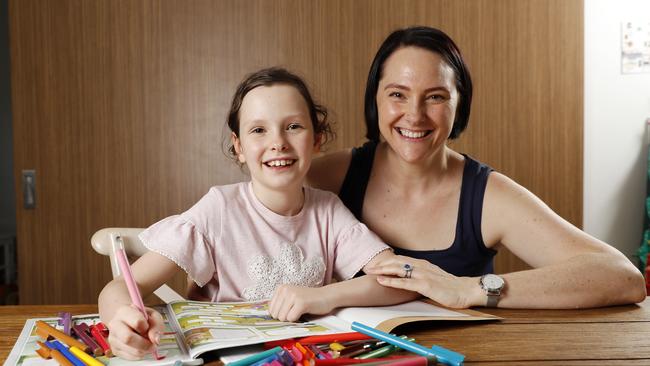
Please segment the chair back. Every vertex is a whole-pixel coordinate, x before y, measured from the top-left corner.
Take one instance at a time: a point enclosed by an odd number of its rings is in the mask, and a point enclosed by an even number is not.
[[[113,279],[121,274],[115,253],[116,249],[123,246],[130,262],[133,258],[137,258],[149,251],[137,236],[145,229],[141,228],[105,228],[96,232],[91,239],[91,244],[94,250],[98,253],[109,257]],[[153,293],[166,303],[176,300],[183,300],[185,299],[167,285],[163,285]]]

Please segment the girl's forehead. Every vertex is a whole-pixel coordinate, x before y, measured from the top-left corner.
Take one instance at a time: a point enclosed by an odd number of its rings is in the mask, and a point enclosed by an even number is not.
[[[293,86],[280,84],[281,85],[261,86],[256,88],[247,93],[242,102],[240,110],[240,116],[252,114],[275,112],[292,113],[300,113],[308,111],[307,103],[297,89]]]

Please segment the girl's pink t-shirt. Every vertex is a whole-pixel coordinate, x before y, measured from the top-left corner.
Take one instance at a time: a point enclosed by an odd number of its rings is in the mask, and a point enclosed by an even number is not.
[[[186,212],[163,219],[141,233],[140,238],[147,248],[169,258],[185,271],[200,286],[208,286],[204,292],[214,301],[250,301],[270,298],[275,288],[282,283],[313,287],[327,285],[335,279],[344,280],[352,277],[359,271],[377,254],[390,248],[363,224],[357,220],[334,194],[308,187],[304,187],[305,201],[301,212],[294,216],[284,216],[276,214],[264,206],[253,193],[251,181],[229,185],[212,187],[204,197]]]

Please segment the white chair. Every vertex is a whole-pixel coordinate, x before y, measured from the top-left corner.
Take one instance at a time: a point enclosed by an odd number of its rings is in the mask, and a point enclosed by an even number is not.
[[[137,236],[145,229],[139,228],[105,228],[96,232],[91,239],[91,244],[94,250],[100,254],[105,255],[109,257],[113,278],[119,276],[120,272],[115,253],[116,248],[123,246],[128,257],[138,257],[146,253],[148,250]],[[164,302],[168,303],[175,300],[183,300],[185,299],[167,285],[163,285],[153,293]]]

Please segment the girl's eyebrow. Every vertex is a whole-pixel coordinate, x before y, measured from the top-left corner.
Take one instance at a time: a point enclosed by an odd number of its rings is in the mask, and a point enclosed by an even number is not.
[[[388,83],[384,88],[384,90],[392,88],[408,91],[412,90],[407,86],[396,83]],[[439,91],[439,90],[448,92],[447,88],[443,86],[437,86],[429,88],[428,88],[423,91],[426,93],[434,91]]]
[[[290,119],[299,118],[305,117],[304,113],[294,113],[296,114],[292,114],[285,117],[284,120]]]
[[[255,120],[243,121],[240,122],[241,126],[258,125],[267,123],[266,122],[266,120],[262,119],[253,119]]]

